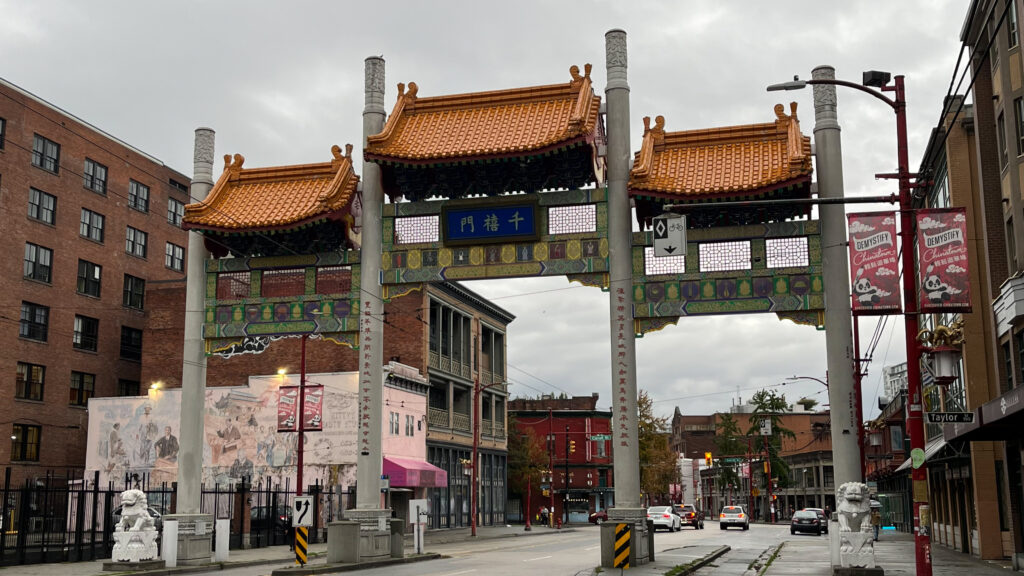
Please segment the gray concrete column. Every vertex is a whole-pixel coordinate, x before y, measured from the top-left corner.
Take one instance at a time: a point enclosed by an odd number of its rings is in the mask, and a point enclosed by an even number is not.
[[[627,57],[626,32],[615,29],[606,33],[606,48],[607,84],[606,91],[608,144],[607,148],[611,343],[611,365],[613,400],[613,441],[615,508],[639,509],[641,505],[640,498],[635,338],[632,298],[631,210],[627,190],[629,171],[631,166],[629,86],[627,80]]]
[[[176,521],[178,526],[176,556],[178,565],[199,565],[211,561],[213,516],[200,514],[203,464],[206,357],[202,331],[204,316],[206,280],[206,263],[209,257],[202,234],[189,231],[186,276],[186,291],[181,398],[178,435],[179,441],[176,510],[175,514],[163,517],[169,521]],[[190,202],[204,201],[215,183],[212,178],[215,132],[208,128],[198,128],[195,132],[193,177],[190,190]]]
[[[828,380],[835,483],[837,487],[847,482],[862,481],[860,470],[861,455],[858,440],[858,429],[861,424],[856,421],[851,306],[845,208],[843,204],[819,205],[825,290],[825,315]],[[815,115],[814,138],[815,143],[818,192],[820,198],[842,198],[844,194],[841,140],[836,110],[836,90],[834,85],[813,85]],[[829,80],[835,79],[834,67],[820,66],[813,70],[811,78]]]
[[[205,303],[206,272],[205,267],[209,254],[205,247],[203,236],[195,232],[189,232],[186,277],[186,292],[181,404],[180,417],[177,492],[177,512],[184,514],[199,514],[201,495],[206,365],[206,357],[202,331]],[[213,186],[212,171],[213,167],[215,132],[208,128],[198,128],[195,132],[194,155],[194,174],[190,190],[190,202],[204,201]]]
[[[382,243],[382,229],[381,216],[383,200],[380,166],[364,160],[362,166],[362,221],[360,267],[360,342],[359,423],[357,470],[357,510],[380,510],[380,478],[382,470],[382,399],[383,365],[383,314],[382,287],[380,282]],[[363,144],[364,150],[369,136],[377,134],[383,129],[385,117],[384,100],[385,62],[382,57],[370,57],[365,60],[365,71],[363,125]]]

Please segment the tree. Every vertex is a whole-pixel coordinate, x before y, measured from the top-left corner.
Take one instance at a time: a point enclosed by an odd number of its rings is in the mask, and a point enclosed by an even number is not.
[[[667,418],[654,416],[652,401],[646,391],[641,390],[638,399],[639,416],[638,420],[640,473],[641,490],[648,494],[668,494],[669,485],[678,479],[676,455],[669,446],[669,442]]]
[[[514,416],[508,415],[508,430],[511,431],[508,437],[507,447],[509,492],[522,495],[526,493],[528,483],[536,487],[539,483],[543,472],[547,467],[549,459],[544,441],[536,434],[532,428],[518,428]]]
[[[722,457],[739,457],[747,452],[748,448],[742,439],[743,434],[735,417],[730,413],[723,413],[717,418],[715,436],[713,441],[720,458],[718,481],[720,494],[724,492],[729,483],[738,488],[740,484],[739,474],[734,466],[726,466],[720,462]]]
[[[750,399],[754,409],[749,418],[749,426],[747,434],[753,436],[759,436],[761,431],[761,421],[765,419],[769,420],[771,424],[771,434],[762,438],[769,457],[771,468],[771,476],[778,479],[778,486],[785,487],[789,485],[789,467],[781,457],[781,451],[783,438],[795,438],[795,433],[782,425],[782,414],[789,412],[789,405],[786,401],[784,394],[777,394],[773,391],[767,390],[760,390]],[[770,480],[766,475],[761,486],[765,489]]]
[[[816,400],[808,397],[804,397],[799,400],[795,403],[802,406],[805,411],[810,411],[820,403]]]

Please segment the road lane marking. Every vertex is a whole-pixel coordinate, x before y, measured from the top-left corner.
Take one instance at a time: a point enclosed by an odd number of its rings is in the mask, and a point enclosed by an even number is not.
[[[585,548],[583,549],[586,551],[588,551],[598,549],[602,546],[598,545],[597,546],[593,546]]]
[[[522,560],[525,562],[531,562],[533,561],[547,559],[552,557],[553,556],[549,555],[547,556],[546,556]]]
[[[466,570],[455,572],[445,573],[438,576],[455,576],[463,574],[471,573],[476,571],[476,569],[468,569],[470,570]]]

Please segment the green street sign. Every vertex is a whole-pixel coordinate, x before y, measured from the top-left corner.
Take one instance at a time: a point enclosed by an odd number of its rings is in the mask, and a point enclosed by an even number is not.
[[[599,434],[595,435],[591,435],[590,438],[591,441],[604,441],[611,440],[611,435],[609,434]]]
[[[925,451],[919,448],[914,448],[910,453],[912,464],[913,469],[918,469],[924,463],[925,457]]]

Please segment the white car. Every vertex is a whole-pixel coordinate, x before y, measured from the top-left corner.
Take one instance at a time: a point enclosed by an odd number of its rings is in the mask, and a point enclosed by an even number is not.
[[[653,529],[664,528],[670,531],[680,531],[682,522],[679,516],[675,514],[671,506],[654,506],[647,509],[647,518],[653,522]]]
[[[731,526],[738,526],[745,530],[749,530],[749,518],[742,506],[724,506],[720,514],[720,529],[724,530]]]

